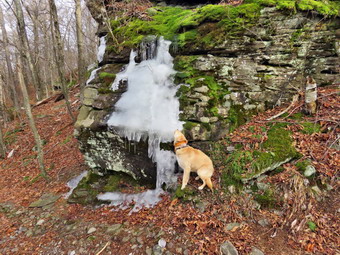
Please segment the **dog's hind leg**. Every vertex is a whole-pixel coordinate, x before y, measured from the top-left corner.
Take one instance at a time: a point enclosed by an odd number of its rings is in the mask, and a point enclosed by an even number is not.
[[[206,185],[206,181],[203,179],[202,178],[203,184],[197,189],[202,190]]]
[[[206,181],[207,186],[211,189],[212,192],[213,190],[213,185],[211,179],[212,178],[207,178]]]

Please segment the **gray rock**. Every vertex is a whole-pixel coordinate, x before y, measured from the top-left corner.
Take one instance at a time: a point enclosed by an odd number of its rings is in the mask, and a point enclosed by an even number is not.
[[[305,170],[304,172],[304,176],[307,177],[309,177],[315,174],[316,172],[316,170],[314,166],[310,165],[308,165]]]
[[[163,248],[158,245],[156,245],[154,246],[152,252],[153,250],[153,255],[162,255],[163,253]]]
[[[147,248],[146,250],[146,254],[148,255],[152,255],[152,249],[151,248]]]
[[[29,237],[31,237],[33,235],[33,231],[34,230],[30,229],[26,232],[26,236]]]
[[[258,189],[261,190],[268,190],[270,187],[270,185],[265,183],[259,182],[257,184]]]
[[[176,252],[180,254],[183,252],[183,249],[179,247],[180,248],[176,248]]]
[[[138,236],[137,239],[137,243],[141,245],[145,244],[144,243],[144,242],[141,236]]]
[[[120,232],[123,225],[121,224],[115,224],[113,225],[108,227],[106,231],[106,233],[115,235],[119,233]]]
[[[40,219],[37,223],[36,225],[40,226],[41,225],[46,221],[44,219]]]
[[[200,87],[194,88],[194,91],[201,93],[207,93],[209,90],[210,89],[206,86],[202,86]]]
[[[255,247],[252,247],[252,249],[249,255],[264,255],[264,253],[262,251]]]
[[[30,204],[29,207],[42,207],[55,203],[60,197],[60,195],[49,194],[45,194],[38,200]]]
[[[183,254],[186,255],[190,255],[190,251],[187,249],[185,250],[184,250]]]
[[[96,232],[97,229],[95,227],[91,227],[87,232],[87,234],[91,234],[95,232]]]
[[[228,191],[232,194],[234,194],[236,191],[236,189],[234,185],[230,185],[229,187],[228,185]]]
[[[258,224],[262,226],[263,227],[265,227],[269,225],[269,223],[267,219],[260,219],[258,222]]]
[[[202,213],[205,211],[209,203],[206,201],[201,201],[203,202],[199,202],[195,204],[195,207]]]
[[[227,241],[223,243],[220,248],[220,251],[222,255],[238,255],[238,251],[236,249],[230,241]]]
[[[234,229],[235,228],[237,228],[241,226],[241,224],[236,222],[234,223],[228,223],[225,228],[226,231],[230,231]]]
[[[227,149],[228,152],[231,152],[235,150],[235,147],[233,146],[228,146]]]
[[[167,243],[165,239],[161,238],[158,242],[158,244],[161,248],[165,248]]]
[[[122,240],[122,242],[127,242],[131,239],[130,238],[129,236],[125,236]]]

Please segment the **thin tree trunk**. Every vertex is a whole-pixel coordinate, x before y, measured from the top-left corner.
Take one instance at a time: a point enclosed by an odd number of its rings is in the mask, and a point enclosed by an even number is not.
[[[78,58],[78,78],[81,90],[84,88],[86,80],[85,74],[86,72],[85,68],[85,64],[84,53],[85,55],[84,46],[84,39],[82,29],[82,15],[81,4],[81,0],[75,0],[76,8],[75,12],[76,20],[76,30],[77,38]]]
[[[34,41],[33,46],[34,44],[33,55],[33,63],[35,67],[37,77],[40,82],[41,97],[42,99],[45,95],[45,87],[42,81],[41,76],[40,61],[39,57],[40,53],[39,48],[39,30],[38,21],[39,11],[37,6],[29,8],[28,6],[25,6],[25,8],[32,21],[33,25],[33,35]]]
[[[43,91],[42,86],[39,75],[38,74],[38,69],[37,71],[36,66],[33,62],[31,53],[29,49],[28,37],[27,36],[24,19],[23,12],[20,0],[14,0],[15,6],[16,14],[18,25],[18,32],[21,44],[22,44],[22,53],[27,60],[30,71],[32,74],[33,83],[36,90],[37,100],[41,100],[43,96]]]
[[[4,110],[4,104],[3,81],[0,73],[0,118],[1,116],[4,120],[5,118]],[[5,158],[6,156],[6,149],[5,144],[3,138],[2,130],[1,119],[0,120],[0,158]]]
[[[6,156],[6,149],[3,137],[2,130],[2,125],[0,125],[0,158],[5,158]]]
[[[65,71],[64,64],[65,66],[64,55],[64,51],[59,27],[58,16],[56,6],[54,0],[49,0],[50,12],[50,16],[51,20],[52,28],[51,27],[52,35],[55,39],[55,43],[53,43],[53,50],[54,52],[56,65],[60,81],[61,82],[62,92],[65,98],[66,105],[68,112],[71,117],[73,122],[75,122],[75,118],[72,112],[71,106],[69,100],[68,90],[65,79]]]
[[[26,84],[25,84],[23,75],[22,70],[22,62],[20,58],[18,58],[19,62],[17,66],[19,83],[22,91],[24,101],[24,105],[27,116],[29,121],[29,125],[34,136],[35,141],[37,149],[37,157],[39,168],[40,168],[41,176],[45,178],[46,179],[48,179],[48,175],[45,169],[43,148],[41,139],[37,129],[35,123],[31,109]]]
[[[13,99],[14,108],[19,111],[19,107],[18,96],[15,87],[15,78],[13,70],[11,63],[11,59],[10,56],[8,39],[7,32],[5,27],[5,23],[2,10],[0,4],[0,20],[2,32],[3,43],[3,47],[5,51],[5,58],[7,67],[8,75],[8,80],[10,91],[10,97],[12,101]]]

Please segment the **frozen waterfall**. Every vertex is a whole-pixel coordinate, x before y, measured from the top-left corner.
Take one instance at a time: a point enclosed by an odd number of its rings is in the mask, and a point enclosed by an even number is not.
[[[148,139],[148,152],[149,156],[157,165],[157,177],[156,190],[146,192],[139,194],[135,194],[136,198],[130,197],[134,195],[125,195],[125,201],[131,200],[136,202],[137,209],[142,205],[137,201],[140,201],[144,206],[149,207],[160,200],[159,196],[163,193],[161,187],[164,183],[168,185],[175,182],[174,171],[176,159],[175,154],[171,151],[160,150],[160,143],[169,142],[173,141],[173,134],[176,129],[182,129],[182,122],[179,121],[179,102],[175,95],[177,90],[173,82],[176,71],[173,68],[173,59],[169,52],[169,46],[172,43],[161,38],[156,41],[147,49],[143,46],[144,52],[141,54],[143,58],[141,63],[135,63],[136,52],[132,51],[130,55],[130,61],[125,70],[117,74],[116,78],[112,85],[113,90],[118,89],[119,84],[122,80],[127,82],[128,86],[127,90],[122,96],[115,106],[116,110],[110,117],[107,122],[109,126],[113,126],[117,128],[120,135],[131,141],[138,141]],[[111,200],[113,205],[117,205],[119,199],[116,193],[106,193],[97,197],[102,200]],[[151,54],[148,52],[156,52],[156,54]]]

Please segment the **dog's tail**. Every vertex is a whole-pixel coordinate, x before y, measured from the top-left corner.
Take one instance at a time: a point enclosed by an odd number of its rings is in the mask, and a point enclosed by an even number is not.
[[[211,189],[212,192],[213,190],[213,185],[211,179],[212,178],[208,178],[204,181],[206,181],[206,185]]]

